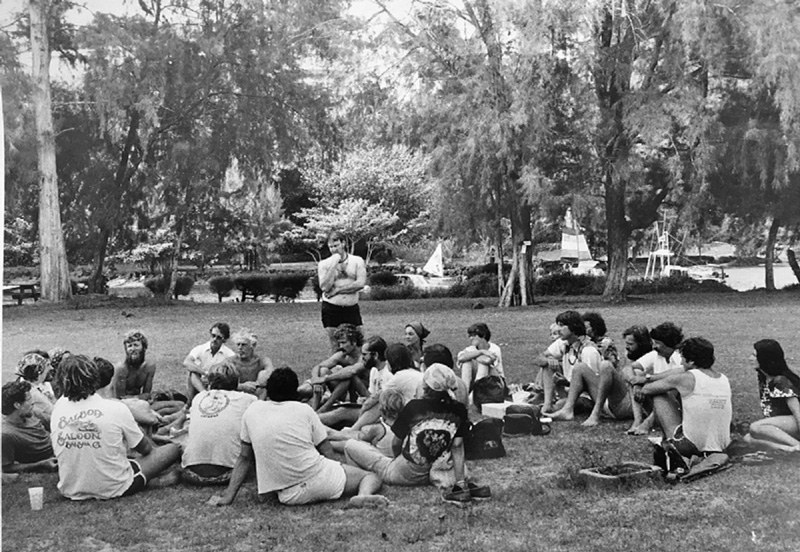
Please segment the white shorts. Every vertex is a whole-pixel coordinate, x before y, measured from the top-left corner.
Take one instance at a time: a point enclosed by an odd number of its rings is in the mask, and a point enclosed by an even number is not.
[[[345,471],[340,463],[323,457],[323,466],[319,473],[313,478],[297,485],[278,491],[278,498],[281,503],[287,505],[300,505],[309,503],[339,499],[344,492],[346,481]]]

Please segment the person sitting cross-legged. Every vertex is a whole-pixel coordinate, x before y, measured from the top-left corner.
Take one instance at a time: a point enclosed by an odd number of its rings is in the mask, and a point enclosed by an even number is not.
[[[207,378],[209,389],[198,394],[191,406],[188,436],[182,458],[182,480],[190,484],[203,485],[220,485],[229,483],[231,472],[241,451],[241,442],[239,436],[242,417],[249,406],[257,400],[256,396],[236,390],[240,381],[238,371],[230,360],[211,368]]]
[[[31,384],[25,380],[5,383],[2,387],[2,472],[6,474],[45,471],[55,471],[57,467],[49,433],[34,412],[34,404],[31,394]]]
[[[71,355],[60,362],[55,374],[54,387],[63,393],[54,406],[51,423],[52,430],[51,441],[58,463],[59,481],[57,486],[62,495],[73,500],[108,499],[131,495],[144,489],[150,482],[158,486],[175,483],[178,479],[176,471],[158,478],[180,458],[181,448],[174,443],[155,448],[138,427],[129,409],[119,401],[106,399],[96,394],[99,373],[94,361],[83,355]],[[127,456],[129,447],[140,455],[132,461]]]
[[[314,409],[321,413],[327,412],[333,409],[335,403],[345,398],[348,394],[364,396],[368,395],[365,377],[368,369],[361,362],[364,339],[361,330],[353,324],[342,324],[335,331],[333,335],[338,345],[337,349],[330,357],[313,367],[311,373],[311,378],[301,386],[299,390],[300,396],[308,396],[313,392],[309,402]],[[323,402],[322,398],[326,387],[332,392]]]
[[[445,501],[460,504],[468,503],[472,498],[488,498],[492,495],[489,487],[476,485],[466,480],[463,438],[468,434],[469,422],[466,406],[454,399],[458,378],[450,368],[440,364],[433,364],[423,373],[423,391],[422,398],[412,400],[403,408],[392,427],[395,458],[389,458],[367,442],[350,439],[345,445],[345,457],[348,463],[375,472],[386,484],[411,486],[429,484],[431,466],[445,454],[452,451],[456,485],[442,497]]]
[[[233,335],[231,339],[234,343],[236,354],[230,360],[236,368],[239,374],[239,383],[237,390],[255,395],[260,399],[265,398],[265,386],[269,375],[273,369],[273,363],[269,357],[262,357],[255,352],[258,342],[257,336],[252,332],[246,329],[241,329]]]
[[[333,459],[336,454],[327,438],[326,429],[310,406],[297,401],[298,379],[296,374],[289,366],[273,370],[267,382],[267,401],[257,401],[249,406],[244,415],[241,427],[241,451],[232,472],[228,487],[222,496],[215,495],[207,502],[211,505],[228,505],[233,502],[251,467],[255,463],[258,494],[277,492],[278,499],[282,504],[296,505],[335,500],[341,497],[356,494],[350,500],[351,505],[357,507],[377,507],[387,505],[389,500],[377,493],[382,485],[381,479],[374,474],[352,466],[341,464]]]
[[[731,390],[728,378],[713,368],[715,360],[713,345],[706,338],[694,337],[681,342],[679,349],[685,370],[677,370],[664,377],[646,384],[636,391],[637,401],[651,400],[656,420],[664,435],[684,457],[703,456],[708,453],[724,451],[731,442],[730,427],[732,415]],[[677,392],[679,399],[672,393]]]
[[[196,394],[207,389],[207,379],[209,371],[214,364],[219,364],[235,356],[234,352],[225,345],[230,336],[230,326],[224,322],[216,322],[210,329],[210,341],[192,348],[183,362],[188,371],[187,395],[189,405]]]

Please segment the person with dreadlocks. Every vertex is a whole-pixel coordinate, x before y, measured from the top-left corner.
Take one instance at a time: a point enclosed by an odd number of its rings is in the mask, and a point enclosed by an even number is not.
[[[154,361],[145,359],[148,346],[148,339],[139,331],[131,331],[124,336],[123,343],[126,356],[125,360],[116,365],[113,383],[114,396],[117,398],[136,397],[146,400],[150,400],[154,376],[156,371],[156,365]]]
[[[63,360],[56,371],[54,382],[63,395],[56,401],[51,420],[51,441],[58,463],[59,481],[57,487],[62,495],[72,500],[107,499],[136,494],[181,458],[181,447],[175,443],[155,448],[138,427],[130,411],[122,402],[101,397],[96,392],[100,383],[100,373],[95,363],[85,355],[71,355]],[[174,471],[155,481],[158,487],[177,482],[178,473]],[[127,453],[129,447],[140,454],[135,460],[128,460]]]

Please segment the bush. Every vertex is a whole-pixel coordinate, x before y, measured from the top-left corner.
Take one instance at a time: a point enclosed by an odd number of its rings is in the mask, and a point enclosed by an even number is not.
[[[535,283],[534,293],[537,295],[547,295],[551,296],[568,295],[601,295],[605,284],[605,278],[587,275],[576,275],[569,272],[561,271],[545,275],[537,279]]]
[[[272,291],[272,283],[269,275],[254,273],[249,274],[241,274],[236,276],[233,281],[236,288],[242,292],[241,300],[244,302],[249,294],[255,302],[258,297],[270,294]]]
[[[368,280],[368,284],[371,286],[393,286],[397,285],[399,281],[397,276],[392,272],[384,270],[382,271],[376,272],[369,275]]]
[[[233,278],[227,275],[216,276],[209,279],[208,284],[212,292],[216,293],[218,296],[218,301],[221,302],[223,297],[229,297],[234,288],[234,282]]]
[[[453,297],[466,297],[470,298],[481,297],[498,297],[498,282],[496,274],[486,273],[480,273],[475,276],[466,279],[453,285],[448,292],[448,296]]]
[[[482,274],[497,275],[497,263],[490,263],[482,265],[467,268],[465,276],[469,279]],[[512,266],[506,262],[503,266],[503,270],[504,274],[510,272]]]
[[[170,276],[157,276],[146,279],[144,283],[145,287],[155,295],[167,295],[170,285]],[[188,296],[194,284],[194,278],[184,275],[177,277],[174,292],[174,298],[176,299],[180,296]]]
[[[309,279],[310,275],[306,273],[278,273],[271,276],[274,301],[278,302],[283,298],[290,300],[296,299],[300,293],[305,287]]]
[[[375,286],[370,286],[369,293],[367,298],[376,301],[399,299],[418,299],[423,297],[423,293],[419,290],[410,285],[403,285],[387,286],[377,285]]]
[[[710,292],[714,293],[725,292],[733,292],[733,289],[722,283],[714,281],[699,282],[684,274],[674,274],[668,277],[657,278],[650,280],[632,280],[627,283],[626,290],[627,294],[649,294],[672,293],[697,292]]]

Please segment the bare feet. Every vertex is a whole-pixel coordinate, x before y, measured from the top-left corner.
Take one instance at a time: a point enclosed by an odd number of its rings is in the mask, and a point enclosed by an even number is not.
[[[379,508],[388,506],[390,503],[389,499],[381,495],[357,495],[349,499],[349,505],[354,508],[363,508],[370,507]]]
[[[568,411],[563,408],[555,412],[548,414],[553,420],[562,421],[572,421],[574,418],[574,414],[572,411]]]
[[[599,417],[591,416],[581,424],[584,427],[593,427],[599,425],[600,421]]]

